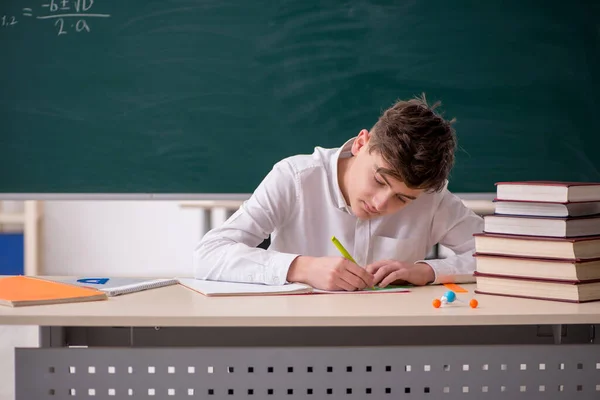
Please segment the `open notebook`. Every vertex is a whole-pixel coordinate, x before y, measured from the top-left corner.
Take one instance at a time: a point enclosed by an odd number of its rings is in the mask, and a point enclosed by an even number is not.
[[[351,292],[347,291],[328,291],[316,289],[304,284],[295,283],[283,285],[270,285],[212,281],[187,278],[179,278],[179,283],[187,288],[208,296],[245,296],[254,295],[258,296],[271,295],[296,294],[361,294],[382,293],[409,292],[408,287],[400,286],[389,286],[385,288],[379,288],[377,287],[360,291]]]
[[[43,277],[49,279],[60,282],[82,287],[93,288],[101,291],[112,297],[125,294],[177,284],[178,280],[173,278],[157,279],[151,279],[124,277],[67,277],[63,278],[49,277]]]

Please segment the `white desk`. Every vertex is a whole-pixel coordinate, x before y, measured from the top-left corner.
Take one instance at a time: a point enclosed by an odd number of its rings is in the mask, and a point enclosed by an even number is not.
[[[414,288],[408,293],[333,295],[322,294],[273,296],[207,297],[178,285],[111,298],[106,301],[17,308],[0,307],[0,325],[95,326],[228,327],[280,327],[301,326],[305,327],[366,326],[420,326],[562,324],[600,324],[600,302],[577,304],[477,295],[481,305],[476,309],[458,305],[435,309],[431,304],[433,299],[442,295],[447,289],[440,285]],[[470,292],[466,294],[458,294],[458,298],[471,299],[475,284],[461,285]]]
[[[39,325],[44,327],[41,348],[16,350],[17,399],[72,399],[72,395],[96,399],[133,398],[204,398],[208,399],[287,398],[431,399],[504,398],[508,395],[515,399],[549,398],[594,399],[600,391],[600,348],[592,330],[600,323],[600,303],[572,304],[478,295],[480,307],[475,309],[459,305],[435,309],[430,302],[447,290],[442,286],[414,288],[410,293],[207,298],[180,286],[172,286],[96,302],[17,308],[0,307],[0,325]],[[468,302],[475,285],[463,285],[471,293],[457,295]]]

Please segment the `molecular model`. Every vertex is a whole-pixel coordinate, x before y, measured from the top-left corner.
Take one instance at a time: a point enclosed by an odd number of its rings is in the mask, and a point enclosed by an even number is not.
[[[437,298],[433,300],[432,304],[434,308],[439,308],[443,305],[448,305],[456,301],[463,303],[457,298],[455,292],[451,291],[447,291],[438,300]],[[472,308],[478,308],[478,301],[475,299],[471,299],[468,305]]]

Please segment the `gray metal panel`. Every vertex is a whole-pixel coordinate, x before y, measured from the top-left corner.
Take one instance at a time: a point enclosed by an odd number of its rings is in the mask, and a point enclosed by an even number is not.
[[[62,327],[48,326],[40,326],[39,329],[39,341],[40,347],[65,347],[67,344],[66,332],[66,328]]]
[[[67,345],[90,346],[185,347],[230,347],[260,346],[267,347],[315,346],[387,346],[410,345],[474,345],[519,344],[554,344],[553,326],[519,325],[521,326],[505,326],[387,327],[179,327],[146,328],[142,327],[66,327],[66,341]],[[561,342],[565,344],[588,343],[593,340],[593,325],[562,325]]]
[[[423,346],[284,348],[269,347],[207,348],[162,348],[16,349],[16,386],[17,400],[90,398],[97,399],[135,398],[166,399],[282,399],[399,399],[510,399],[600,399],[600,347],[596,345],[572,345]]]

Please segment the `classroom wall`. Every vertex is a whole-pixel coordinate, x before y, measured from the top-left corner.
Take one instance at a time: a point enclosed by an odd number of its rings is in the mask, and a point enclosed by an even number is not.
[[[22,213],[24,210],[24,203],[21,201],[0,201],[0,213],[4,212],[5,213]],[[22,232],[23,226],[19,224],[0,224],[0,232]]]
[[[77,275],[144,276],[171,277],[192,274],[192,258],[193,250],[203,233],[201,229],[203,221],[201,210],[180,208],[178,201],[45,201],[42,234],[43,273],[50,275]]]

